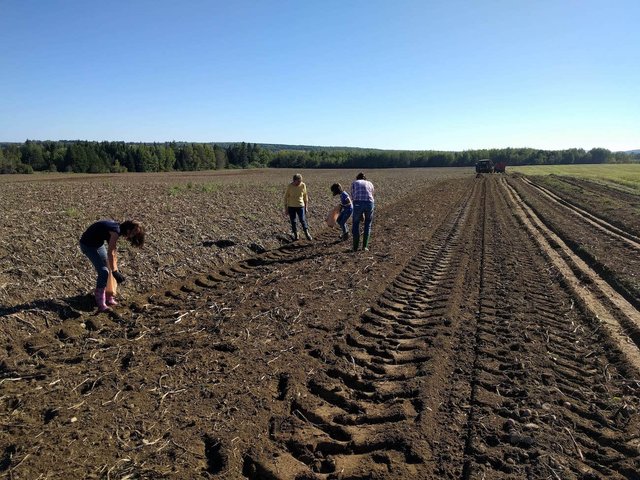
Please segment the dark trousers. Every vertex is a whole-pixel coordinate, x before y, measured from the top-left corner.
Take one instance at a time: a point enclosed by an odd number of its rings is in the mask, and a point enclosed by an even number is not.
[[[295,233],[297,232],[296,216],[297,216],[304,230],[308,230],[308,226],[305,213],[305,207],[288,207],[288,211],[291,223],[292,232]]]
[[[350,209],[343,209],[340,213],[337,219],[337,223],[340,227],[343,234],[347,233],[346,223],[349,217],[351,216],[352,212],[352,208],[348,208]]]
[[[371,226],[373,218],[374,208],[374,203],[369,201],[355,201],[353,210],[352,234],[355,238],[359,238],[359,228],[362,215],[364,214],[364,235],[368,237],[371,231]]]

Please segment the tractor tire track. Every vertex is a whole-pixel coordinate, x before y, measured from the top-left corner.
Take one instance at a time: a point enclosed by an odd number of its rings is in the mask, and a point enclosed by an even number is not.
[[[487,176],[456,185],[445,200],[424,209],[419,192],[376,224],[385,235],[408,236],[419,224],[424,231],[401,243],[414,254],[345,253],[329,231],[320,233],[315,242],[290,244],[145,295],[110,316],[70,315],[44,339],[28,339],[33,367],[23,377],[5,383],[2,402],[11,414],[3,425],[10,434],[3,461],[14,478],[29,478],[28,463],[35,457],[81,459],[64,468],[66,478],[230,478],[254,480],[415,479],[638,479],[640,460],[640,384],[633,362],[589,308],[591,301],[563,275],[577,269],[577,258],[566,273],[551,260],[551,235],[532,234],[528,227],[533,217],[503,179]],[[366,298],[351,312],[348,299],[329,309],[319,291],[336,298],[350,285],[352,298]],[[315,268],[321,272],[291,300],[291,286]],[[374,294],[360,287],[358,275],[377,271]],[[618,322],[622,314],[599,294],[602,312]],[[59,446],[45,443],[49,431],[64,432]],[[75,444],[87,449],[86,459],[73,451]],[[632,330],[618,332],[623,340]]]
[[[467,202],[391,283],[383,295],[331,351],[309,350],[309,354],[322,362],[320,370],[290,390],[290,414],[271,418],[270,437],[279,450],[272,460],[248,456],[245,473],[248,479],[321,478],[601,478],[635,478],[638,461],[638,383],[626,379],[630,367],[571,292],[567,290],[510,211],[510,204],[494,178],[478,181]],[[463,284],[476,290],[466,297],[476,305],[474,318],[458,308]],[[461,272],[473,270],[474,262],[479,262],[478,282],[461,281]],[[473,249],[463,254],[462,240],[475,240]],[[451,363],[436,361],[455,355]],[[451,441],[457,430],[459,442]]]
[[[317,299],[323,294],[309,294],[321,288],[330,293],[336,288],[318,274],[308,290],[301,289],[297,306],[278,293],[291,294],[290,285],[307,272],[321,267],[332,279],[340,275],[347,260],[376,290],[384,288],[367,278],[369,269],[382,273],[398,271],[408,256],[379,244],[373,253],[344,253],[345,243],[336,242],[334,231],[319,232],[314,242],[299,241],[236,263],[141,296],[107,314],[89,315],[81,311],[15,345],[29,356],[9,372],[3,363],[4,410],[27,420],[6,423],[11,441],[7,469],[19,464],[25,473],[34,459],[45,465],[63,450],[67,456],[83,459],[68,466],[59,465],[68,478],[81,478],[110,471],[112,477],[139,476],[143,478],[190,478],[200,474],[238,479],[238,451],[261,443],[247,433],[245,416],[253,416],[258,425],[267,425],[269,412],[280,413],[280,404],[269,406],[269,399],[287,396],[287,373],[281,373],[282,363],[303,346],[296,336],[313,336],[317,331],[330,332],[333,327],[325,316],[315,321],[300,314],[305,300],[312,304],[306,312],[326,312]],[[375,231],[404,237],[406,247],[413,250],[412,237],[401,229],[416,222],[394,213],[386,216],[383,208]],[[434,191],[447,194],[438,207],[442,212],[464,195],[458,183],[435,185]],[[91,441],[91,458],[63,449],[67,442],[73,444],[80,435],[83,443]],[[425,211],[418,201],[425,192],[415,192],[415,197],[405,198],[399,208],[405,213]],[[66,437],[63,445],[50,445],[41,433],[52,431]],[[354,298],[366,293],[357,282],[342,282],[340,289],[351,287]],[[439,224],[440,219],[431,215],[432,219],[419,219],[417,225]],[[98,465],[95,456],[115,462],[111,466]],[[77,422],[79,434],[63,427]],[[429,238],[432,233],[414,233],[414,238]],[[30,446],[22,447],[34,434],[38,440]],[[18,387],[28,381],[30,385],[23,391]],[[124,455],[131,460],[116,463]],[[229,425],[240,426],[242,434]],[[316,388],[323,389],[321,377]]]
[[[455,365],[453,348],[461,343],[460,337],[466,329],[458,300],[468,279],[461,275],[463,263],[470,262],[473,255],[463,252],[470,239],[464,236],[472,230],[464,228],[481,189],[476,185],[461,205],[391,283],[376,303],[360,317],[331,351],[307,350],[311,357],[321,360],[324,367],[302,383],[289,388],[290,414],[272,418],[269,430],[271,439],[279,451],[275,461],[256,457],[247,459],[246,474],[249,479],[322,478],[427,478],[449,468],[452,452],[460,461],[452,468],[458,470],[463,451],[461,442],[446,443],[450,431],[447,425],[436,425],[432,437],[425,435],[425,428],[434,428],[434,415],[444,404],[449,410],[443,414],[455,416],[451,409],[455,388],[447,385]]]
[[[571,294],[564,289],[519,225],[501,188],[494,178],[486,182],[487,190],[483,228],[483,257],[477,318],[476,353],[473,371],[465,466],[461,479],[496,478],[637,478],[637,466],[640,459],[637,442],[638,420],[636,415],[638,385],[625,379],[629,366],[611,349],[612,343],[596,329],[587,312],[575,307]]]

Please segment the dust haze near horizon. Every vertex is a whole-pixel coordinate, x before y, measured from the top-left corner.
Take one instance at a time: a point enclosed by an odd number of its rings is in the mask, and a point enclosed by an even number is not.
[[[125,1],[85,2],[77,0],[37,1],[0,0],[0,58],[4,67],[0,80],[0,141],[73,140],[232,142],[355,147],[407,150],[463,150],[485,148],[524,147],[554,149],[603,147],[613,151],[640,149],[640,2],[629,0],[612,1],[544,0],[534,2],[492,1],[330,1],[316,2],[272,1]]]

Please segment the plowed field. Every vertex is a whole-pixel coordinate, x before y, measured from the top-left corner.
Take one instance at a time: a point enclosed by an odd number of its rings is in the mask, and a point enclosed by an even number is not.
[[[355,252],[321,221],[334,202],[328,187],[336,180],[348,187],[356,171],[303,171],[310,192],[313,241],[289,241],[286,220],[280,216],[282,194],[292,172],[279,171],[160,175],[1,177],[3,212],[0,221],[0,423],[0,474],[13,479],[280,479],[640,479],[640,242],[636,225],[625,228],[637,207],[637,198],[592,187],[611,203],[603,213],[590,202],[527,178],[498,175],[476,176],[465,169],[367,171],[377,191],[371,250]],[[104,217],[140,219],[148,228],[148,243],[141,252],[121,245],[120,269],[129,279],[122,287],[121,304],[110,313],[97,314],[88,294],[95,280],[90,265],[77,249],[77,238],[91,221]]]

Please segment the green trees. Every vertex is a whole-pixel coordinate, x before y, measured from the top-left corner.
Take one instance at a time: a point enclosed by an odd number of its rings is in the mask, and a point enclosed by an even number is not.
[[[86,172],[88,168],[86,153],[83,147],[79,144],[71,144],[67,149],[64,159],[64,171],[72,171],[78,173]]]
[[[589,152],[592,162],[590,163],[605,163],[609,162],[611,157],[611,153],[609,150],[602,148],[592,148]]]
[[[180,170],[184,171],[235,168],[273,167],[278,168],[385,168],[471,166],[478,160],[485,158],[510,165],[600,163],[640,161],[640,153],[629,154],[621,152],[614,153],[604,148],[594,148],[589,151],[574,149],[551,151],[527,148],[483,149],[458,152],[436,151],[400,151],[347,148],[331,148],[241,143],[224,144],[167,142],[150,144],[140,143],[72,141],[38,141],[28,140],[22,144],[10,143],[0,144],[0,173],[29,173],[35,171],[53,171],[86,173],[125,172],[154,172]]]
[[[227,168],[228,164],[228,160],[226,150],[225,150],[217,145],[214,145],[213,149],[216,162],[216,169],[222,169]]]
[[[158,156],[161,160],[160,167],[161,165],[161,171],[171,171],[175,169],[176,160],[175,151],[172,147],[164,146],[157,146],[158,150]]]
[[[15,145],[11,145],[6,149],[4,150],[0,148],[0,174],[4,174],[23,173],[18,171],[19,169],[19,164],[26,168],[26,165],[22,164],[20,160],[20,153],[19,148]]]
[[[243,143],[235,144],[231,145],[227,150],[227,155],[228,161],[230,166],[242,168],[246,168],[249,164],[249,156],[246,143],[242,142]]]
[[[15,166],[9,159],[4,157],[3,151],[4,150],[0,149],[0,174],[6,174],[15,173]]]
[[[44,170],[47,165],[45,162],[42,145],[27,139],[20,149],[21,157],[21,161],[23,164],[31,166],[33,170]]]

